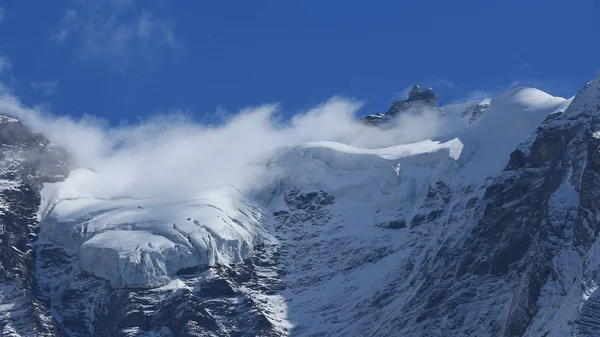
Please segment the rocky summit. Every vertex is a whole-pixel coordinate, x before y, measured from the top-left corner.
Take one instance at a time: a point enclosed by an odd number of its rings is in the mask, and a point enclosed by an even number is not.
[[[384,122],[392,120],[396,117],[404,113],[410,112],[415,113],[422,113],[423,110],[437,110],[437,98],[435,93],[432,88],[429,88],[425,91],[421,91],[419,85],[414,85],[408,93],[408,98],[404,100],[400,100],[393,103],[386,113],[380,113],[368,115],[361,117],[361,121],[369,125],[381,126]]]
[[[382,148],[361,148],[334,142],[304,143],[279,149],[256,164],[277,181],[252,189],[223,186],[176,196],[96,198],[72,187],[83,177],[93,180],[97,172],[75,165],[68,153],[8,114],[0,116],[0,335],[4,337],[45,336],[455,336],[533,337],[600,336],[600,97],[600,78],[595,78],[570,99],[555,97],[534,88],[516,88],[488,99],[438,107],[435,92],[414,87],[406,100],[398,101],[384,114],[366,116],[361,120],[376,128],[412,109],[434,109],[449,127],[442,137]]]

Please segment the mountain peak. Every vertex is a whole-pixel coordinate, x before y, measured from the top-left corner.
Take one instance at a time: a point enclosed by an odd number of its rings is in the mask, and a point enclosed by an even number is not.
[[[421,90],[419,85],[415,84],[408,94],[408,99],[405,101],[422,101],[429,104],[433,106],[437,106],[437,99],[435,94],[432,88],[430,87],[425,91]]]
[[[416,83],[408,93],[408,98],[404,100],[400,100],[393,103],[387,113],[388,115],[393,116],[406,111],[415,104],[428,106],[433,108],[437,106],[437,98],[434,91],[431,87],[424,91],[421,90],[419,85]]]
[[[417,84],[415,84],[408,94],[408,99],[410,100],[415,99],[423,92],[420,90],[420,86]]]
[[[384,122],[391,117],[394,117],[409,110],[411,107],[421,107],[436,108],[437,104],[437,98],[434,91],[430,86],[426,91],[422,91],[419,85],[416,83],[408,93],[408,98],[406,99],[395,101],[391,106],[386,113],[381,113],[363,116],[361,120],[370,125],[378,125]]]

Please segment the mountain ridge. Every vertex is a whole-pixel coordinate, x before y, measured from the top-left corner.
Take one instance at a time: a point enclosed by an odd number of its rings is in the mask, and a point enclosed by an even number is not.
[[[46,335],[76,336],[344,336],[349,335],[404,336],[593,336],[599,332],[594,322],[600,317],[596,304],[599,266],[596,262],[600,191],[598,177],[600,138],[600,78],[588,83],[573,99],[555,98],[536,89],[519,88],[492,98],[468,104],[432,107],[449,126],[435,139],[371,150],[334,142],[315,142],[284,148],[264,163],[264,177],[276,178],[253,192],[224,189],[202,191],[190,198],[145,200],[121,198],[108,201],[74,193],[68,186],[78,175],[94,173],[79,169],[67,176],[64,153],[56,168],[64,174],[39,186],[40,222],[30,256],[26,254],[34,282],[21,286],[44,300],[37,305],[47,312]],[[0,295],[0,326],[3,336],[26,336],[35,332],[40,322],[15,329],[13,300]],[[38,212],[35,199],[29,203],[31,218]],[[0,269],[8,273],[11,262],[0,260]],[[3,158],[18,158],[10,150],[3,148]],[[13,248],[2,238],[0,244],[7,252]],[[391,117],[373,125],[385,128]],[[188,262],[168,267],[177,260]],[[28,231],[20,239],[30,238]]]

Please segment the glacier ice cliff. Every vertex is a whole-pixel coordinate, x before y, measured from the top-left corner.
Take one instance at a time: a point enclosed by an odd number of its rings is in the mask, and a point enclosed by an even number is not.
[[[71,188],[72,181],[77,181],[79,175],[94,175],[90,170],[76,170],[66,181],[53,184],[47,184],[42,192],[44,211],[41,217],[40,237],[56,244],[79,256],[79,263],[82,269],[96,276],[107,280],[115,287],[156,287],[167,284],[178,271],[197,266],[227,265],[241,262],[250,257],[255,246],[267,243],[270,237],[262,225],[262,214],[234,189],[229,187],[201,192],[189,197],[162,197],[147,199],[120,198],[109,200],[101,200],[78,194],[77,188]]]

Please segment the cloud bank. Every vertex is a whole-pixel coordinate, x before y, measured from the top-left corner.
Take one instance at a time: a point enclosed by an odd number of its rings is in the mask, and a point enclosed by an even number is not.
[[[358,147],[373,148],[383,147],[430,138],[441,130],[437,112],[431,111],[422,111],[400,118],[396,127],[384,130],[366,126],[357,121],[356,115],[362,104],[354,99],[334,97],[287,120],[278,103],[243,109],[217,125],[208,125],[196,122],[182,114],[168,114],[151,118],[137,124],[110,125],[104,120],[89,115],[77,120],[52,114],[44,109],[24,105],[18,98],[8,92],[0,94],[0,111],[17,116],[21,121],[35,131],[44,133],[52,142],[65,148],[71,153],[77,165],[95,171],[93,175],[78,177],[72,187],[77,193],[99,198],[135,197],[141,198],[194,191],[231,184],[241,189],[250,188],[264,182],[257,181],[268,157],[281,148],[314,141],[334,141]]]

